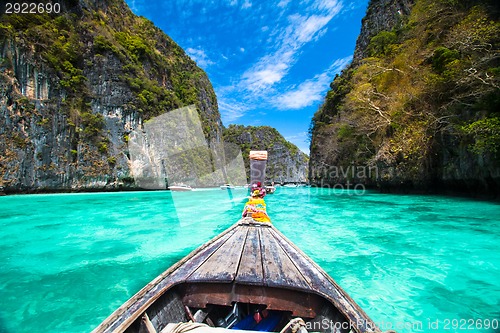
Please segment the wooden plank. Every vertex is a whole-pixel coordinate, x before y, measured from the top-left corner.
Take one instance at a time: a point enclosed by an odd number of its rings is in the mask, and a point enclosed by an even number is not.
[[[220,247],[201,265],[188,277],[187,282],[232,282],[236,276],[248,230],[248,227],[242,226],[238,226],[235,231],[221,247]]]
[[[264,276],[264,281],[267,286],[273,286],[286,287],[295,289],[310,290],[310,287],[287,255],[277,241],[271,232],[272,228],[263,228],[259,230],[261,243],[262,261]]]
[[[279,245],[298,269],[300,270],[304,279],[308,284],[311,288],[311,291],[316,291],[323,286],[324,283],[323,278],[325,278],[321,272],[313,265],[311,260],[307,257],[301,255],[301,253],[297,252],[297,249],[290,244],[288,240],[283,238],[283,236],[274,229],[270,231],[270,232],[276,240]]]
[[[176,283],[186,281],[191,274],[195,271],[202,265],[221,247],[231,238],[236,231],[236,228],[234,228],[220,238],[210,243],[206,244],[207,246],[201,249],[181,265],[174,271],[169,275],[169,280]]]
[[[168,289],[177,284],[184,282],[195,269],[202,265],[207,259],[230,239],[233,234],[235,233],[236,229],[229,229],[226,233],[206,243],[199,248],[195,250],[177,264],[172,267],[176,269],[171,272],[171,269],[167,270],[170,274],[163,273],[164,277],[160,280],[156,279],[149,283],[144,289],[150,286],[149,290],[146,291],[144,295],[137,295],[137,300],[127,309],[127,313],[133,314],[136,313],[143,312],[146,306],[161,296]]]
[[[261,228],[253,226],[248,228],[249,230],[245,243],[240,264],[237,275],[235,279],[236,283],[242,283],[256,285],[262,285],[264,281],[261,248],[258,229]]]
[[[324,305],[324,299],[317,295],[293,290],[260,286],[243,285],[239,284],[196,283],[194,284],[188,284],[183,286],[183,303],[194,308],[204,308],[209,304],[231,306],[235,302],[266,305],[267,310],[291,311],[293,316],[298,316],[306,318],[313,318],[319,313]]]
[[[233,235],[237,227],[234,225],[225,231],[193,251],[187,256],[172,266],[144,287],[116,310],[97,327],[92,332],[94,333],[123,331],[128,327],[155,301],[166,291],[175,285],[184,281],[194,269],[200,265],[228,239]]]

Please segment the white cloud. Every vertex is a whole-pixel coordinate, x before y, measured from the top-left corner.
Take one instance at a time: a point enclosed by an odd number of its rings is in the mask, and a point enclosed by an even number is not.
[[[318,101],[322,100],[322,94],[321,94],[324,89],[323,85],[317,85],[319,84],[315,81],[319,79],[315,77],[315,79],[301,83],[296,90],[288,92],[278,97],[276,101],[276,107],[280,109],[297,109],[309,106]]]
[[[244,2],[241,8],[243,9],[247,9],[252,7],[252,3],[248,0],[244,0],[246,1]]]
[[[244,53],[245,51],[245,50],[242,46],[240,49],[240,52]]]
[[[286,138],[284,139],[295,144],[300,150],[308,155],[309,155],[309,151],[308,134],[307,132],[301,132],[294,135],[284,137]]]
[[[222,122],[226,124],[233,122],[240,118],[244,116],[249,109],[246,105],[231,99],[226,101],[224,98],[218,97],[218,101],[219,111],[221,115]]]
[[[284,63],[279,63],[277,64],[261,64],[249,70],[242,75],[244,88],[252,92],[257,93],[280,81],[285,76],[288,66]]]
[[[136,13],[137,11],[137,6],[135,2],[135,0],[127,0],[127,3],[130,8],[132,11],[132,12]]]
[[[294,135],[284,137],[288,141],[293,141],[299,139],[306,139],[307,137],[307,133],[305,132],[301,132]]]
[[[318,40],[327,30],[326,25],[330,22],[333,17],[339,13],[342,7],[341,1],[333,0],[316,0],[309,9],[309,12],[304,15],[295,14],[288,17],[288,25],[278,31],[271,32],[270,44],[272,45],[267,54],[262,57],[250,68],[243,73],[239,87],[242,89],[258,94],[278,83],[288,74],[288,70],[293,66],[298,59],[301,48],[309,42]]]
[[[326,10],[336,12],[338,13],[341,9],[342,7],[342,3],[338,0],[316,0],[314,5],[317,9],[322,10]]]
[[[199,67],[205,68],[211,65],[215,63],[209,59],[204,50],[201,49],[187,48],[186,53],[196,62]]]
[[[312,105],[316,102],[321,101],[324,97],[325,92],[328,88],[329,84],[332,80],[334,74],[339,72],[343,68],[351,61],[352,56],[336,60],[326,71],[313,77],[313,78],[305,81],[296,88],[276,97],[274,106],[281,110],[300,109]]]
[[[342,9],[342,3],[337,0],[310,0],[302,3],[296,12],[289,12],[291,7],[280,9],[275,5],[275,12],[276,22],[271,26],[257,28],[262,35],[259,39],[266,41],[259,45],[264,54],[240,75],[231,79],[229,84],[216,87],[222,119],[225,124],[234,122],[248,114],[251,110],[262,109],[296,110],[319,103],[323,98],[335,73],[347,64],[352,58],[340,59],[333,63],[323,72],[297,85],[285,85],[285,79],[293,66],[299,61],[302,50],[305,45],[315,42],[327,32],[331,21]],[[286,7],[291,0],[281,0],[278,6]],[[257,49],[253,47],[244,51],[250,55]],[[256,120],[252,117],[244,119],[246,123]],[[308,150],[305,144],[300,149],[304,151]],[[243,1],[239,1],[239,7]],[[240,48],[241,53],[245,50]]]
[[[299,21],[300,21],[299,25],[295,32],[295,36],[300,43],[306,43],[312,40],[316,33],[317,33],[331,20],[332,16],[321,16],[313,15],[309,17],[301,17]]]
[[[291,0],[281,0],[278,4],[277,6],[282,8],[286,7]]]
[[[143,12],[144,8],[144,4],[143,1],[139,0],[126,0],[127,4],[134,14],[139,15]]]

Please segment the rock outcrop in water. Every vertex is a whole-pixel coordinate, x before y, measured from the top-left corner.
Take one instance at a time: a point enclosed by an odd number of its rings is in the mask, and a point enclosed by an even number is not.
[[[500,43],[499,7],[495,1],[479,0],[470,2],[418,0],[371,0],[357,45],[353,63],[334,79],[323,104],[313,118],[311,130],[310,181],[318,185],[331,186],[348,182],[360,183],[387,191],[461,192],[469,194],[499,196],[500,189],[500,59],[498,55]],[[338,170],[355,170],[343,173]]]
[[[248,179],[250,174],[249,155],[250,150],[268,150],[268,160],[266,170],[266,179],[270,181],[279,182],[306,182],[308,173],[308,157],[294,145],[286,140],[276,129],[266,126],[260,126],[256,127],[252,126],[231,125],[223,131],[224,141],[228,143],[237,144],[241,149]]]
[[[203,130],[208,143],[222,141],[222,125],[214,91],[206,75],[184,52],[178,45],[146,19],[134,15],[122,0],[90,1],[92,0],[64,1],[60,14],[43,14],[3,15],[0,20],[0,185],[6,193],[17,192],[79,190],[111,190],[135,186],[128,164],[127,142],[131,131],[140,130],[148,119],[182,106],[194,104],[202,120]]]

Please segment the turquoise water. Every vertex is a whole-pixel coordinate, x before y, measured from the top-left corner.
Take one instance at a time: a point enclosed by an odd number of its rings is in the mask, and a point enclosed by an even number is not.
[[[303,188],[281,188],[273,195],[267,196],[268,210],[275,226],[326,270],[384,330],[392,328],[402,332],[493,332],[500,319],[500,204],[448,197],[387,195]],[[244,190],[231,191],[206,190],[184,193],[150,192],[9,196],[0,198],[0,332],[89,332],[116,308],[161,272],[195,248],[237,221],[247,194]]]

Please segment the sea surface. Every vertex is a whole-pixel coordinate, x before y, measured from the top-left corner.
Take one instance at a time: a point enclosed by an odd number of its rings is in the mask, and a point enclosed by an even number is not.
[[[279,188],[275,194],[266,196],[269,214],[275,226],[331,275],[358,303],[383,330],[394,329],[401,333],[418,332],[500,332],[500,204],[444,196],[388,195],[371,192],[308,188]],[[89,332],[125,301],[160,273],[194,249],[237,221],[241,213],[247,194],[246,190],[231,190],[210,189],[183,193],[155,192],[31,195],[0,197],[0,332],[12,333],[33,332]]]

